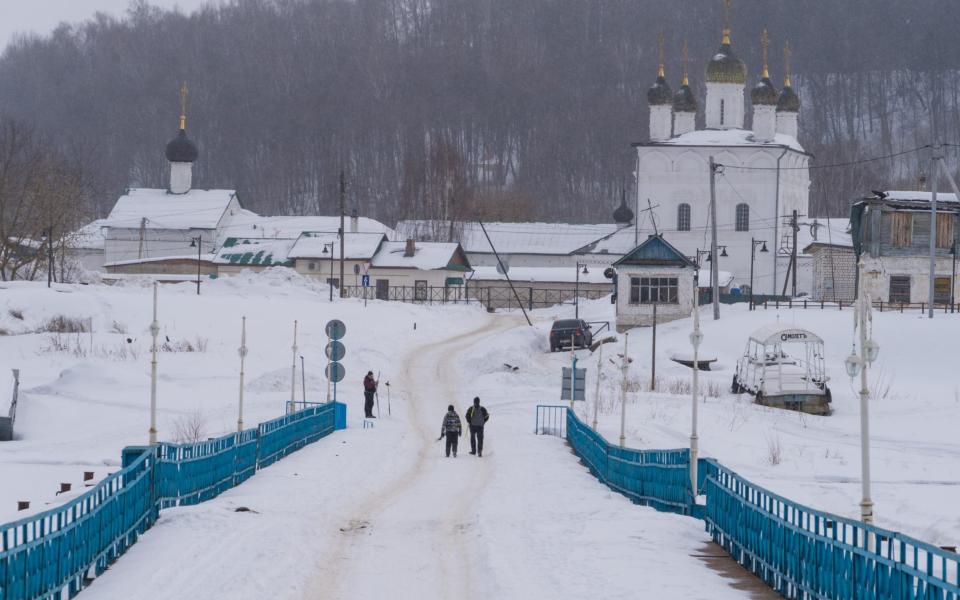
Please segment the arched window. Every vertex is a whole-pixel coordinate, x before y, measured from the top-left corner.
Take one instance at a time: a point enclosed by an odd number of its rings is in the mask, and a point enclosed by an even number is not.
[[[691,206],[685,202],[678,205],[677,220],[677,231],[690,231],[691,227]]]
[[[735,231],[749,231],[749,206],[745,203],[741,203],[736,206],[735,221]]]

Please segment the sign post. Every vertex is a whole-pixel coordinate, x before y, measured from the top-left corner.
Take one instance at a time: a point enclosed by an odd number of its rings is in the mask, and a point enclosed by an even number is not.
[[[343,322],[337,319],[333,319],[328,322],[325,327],[325,332],[330,340],[325,348],[325,354],[329,361],[325,369],[325,374],[329,382],[333,382],[333,401],[336,402],[337,398],[337,383],[343,380],[346,373],[341,361],[345,355],[345,346],[339,341],[345,336],[346,328]]]
[[[370,283],[370,277],[368,273],[364,273],[361,278],[363,290],[364,304],[365,308],[367,305],[367,294]]]

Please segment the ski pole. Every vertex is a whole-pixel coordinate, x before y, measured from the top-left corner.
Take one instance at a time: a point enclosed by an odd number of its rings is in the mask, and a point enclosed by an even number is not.
[[[377,380],[377,388],[375,392],[376,405],[377,409],[377,417],[380,418],[379,399],[378,388],[379,390],[379,381],[381,372],[378,369]]]

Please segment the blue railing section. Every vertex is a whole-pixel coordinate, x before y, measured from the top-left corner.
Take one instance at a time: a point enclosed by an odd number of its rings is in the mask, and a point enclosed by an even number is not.
[[[154,446],[132,447],[123,449],[121,470],[108,476],[89,491],[59,507],[0,527],[0,600],[20,600],[74,596],[93,578],[99,575],[157,521],[161,508],[204,502],[241,483],[263,468],[304,446],[346,426],[346,406],[332,403],[311,407],[261,424],[256,428],[197,443],[181,444],[160,443]]]
[[[638,503],[667,511],[702,517],[710,534],[732,557],[783,596],[792,599],[881,600],[960,600],[960,555],[914,539],[904,535],[820,511],[795,503],[752,483],[712,459],[698,460],[698,492],[706,497],[706,507],[694,505],[689,482],[689,450],[634,450],[615,446],[581,422],[572,411],[566,411],[569,444],[598,479]]]
[[[551,435],[563,438],[566,438],[566,407],[558,405],[537,405],[536,410],[536,419],[535,434],[540,435]]]

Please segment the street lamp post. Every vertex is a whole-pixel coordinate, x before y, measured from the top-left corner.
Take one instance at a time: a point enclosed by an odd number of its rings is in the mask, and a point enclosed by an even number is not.
[[[196,282],[197,290],[197,295],[200,295],[201,271],[200,262],[201,264],[202,240],[201,236],[191,237],[191,243],[190,247],[196,247],[198,255],[197,260],[197,278]]]
[[[579,276],[581,273],[580,268],[583,267],[582,274],[589,274],[586,264],[577,262],[576,265],[576,273],[575,296],[575,319],[579,319]]]
[[[711,250],[702,250],[698,248],[696,250],[696,258],[695,262],[697,269],[697,278],[699,282],[699,272],[701,268],[701,257],[705,255],[707,263],[712,263],[713,259],[713,255]],[[726,245],[720,245],[716,247],[720,250],[719,257],[728,257]],[[697,303],[699,306],[699,283],[697,283],[697,289],[696,293],[697,299]],[[711,297],[713,294],[712,290],[713,288],[713,281],[711,280]],[[713,277],[713,269],[711,269],[711,278]]]
[[[332,302],[333,300],[333,286],[334,264],[334,242],[324,243],[323,254],[327,254],[329,250],[330,258],[330,277],[328,282],[329,284],[329,301]]]
[[[845,361],[845,368],[851,379],[860,374],[861,444],[862,498],[860,505],[862,522],[869,524],[874,522],[873,502],[871,498],[871,491],[869,443],[870,432],[869,425],[869,407],[868,368],[877,358],[880,346],[872,338],[872,332],[867,330],[872,320],[869,294],[864,289],[862,276],[864,265],[862,259],[858,266],[861,273],[861,285],[858,293],[855,326],[859,328],[859,356],[856,352],[856,345]]]
[[[767,253],[768,251],[765,241],[755,239],[751,237],[751,257],[750,280],[750,310],[754,309],[753,300],[754,302],[754,266],[756,247],[762,245],[760,252],[763,253]]]
[[[699,366],[698,351],[703,339],[703,335],[700,329],[699,307],[694,300],[693,313],[694,328],[690,335],[690,341],[693,348],[693,372],[692,395],[692,412],[690,446],[690,469],[691,491],[694,504],[698,495],[698,393],[698,380]]]
[[[158,291],[158,284],[154,280],[153,287],[153,319],[149,328],[152,337],[151,352],[151,380],[150,413],[149,443],[151,446],[157,443],[157,355],[158,350],[157,339],[160,330],[157,315]]]

